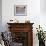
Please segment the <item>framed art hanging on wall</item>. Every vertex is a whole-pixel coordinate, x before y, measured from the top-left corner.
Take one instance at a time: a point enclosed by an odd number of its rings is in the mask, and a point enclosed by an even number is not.
[[[14,16],[26,16],[27,14],[27,6],[25,5],[15,5],[14,8]]]

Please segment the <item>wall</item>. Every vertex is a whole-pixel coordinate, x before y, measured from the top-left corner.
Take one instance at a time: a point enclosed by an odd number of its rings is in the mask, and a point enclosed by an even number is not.
[[[45,14],[46,12],[46,0],[40,0],[40,6],[41,12]]]
[[[44,31],[46,31],[46,20],[45,22],[46,18],[46,0],[40,0],[40,23],[43,28]]]
[[[46,20],[45,22],[46,18],[46,0],[40,0],[40,25],[42,26],[44,31],[46,31]],[[46,46],[46,40],[45,42],[45,46]]]
[[[0,31],[2,31],[2,0],[0,0]]]
[[[34,46],[38,46],[38,40],[36,36],[36,26],[37,28],[40,23],[42,27],[46,29],[45,26],[46,28],[46,21],[45,23],[46,17],[46,16],[42,11],[44,10],[42,8],[44,7],[45,8],[43,4],[44,4],[43,1],[44,0],[39,1],[41,0],[2,0],[2,23],[3,29],[1,30],[6,31],[8,30],[7,22],[11,19],[16,19],[20,21],[18,22],[25,22],[25,20],[30,20],[31,23],[34,23],[33,28],[33,44]],[[26,5],[27,5],[27,16],[14,16],[14,5],[19,5],[17,4]]]
[[[40,10],[40,0],[39,1],[37,0],[33,1],[35,0],[21,0],[23,1],[19,0],[20,1],[16,0],[18,1],[14,0],[3,0],[2,3],[2,20],[3,26],[5,26],[8,20],[13,19],[15,19],[20,20],[18,21],[23,22],[27,19],[28,21],[28,19],[32,22],[37,23],[38,22],[39,24],[39,20]],[[27,16],[14,16],[14,5],[18,5],[17,4],[27,5]],[[18,19],[18,18],[19,18],[20,19]],[[22,20],[22,18],[23,18],[23,19]],[[26,19],[25,20],[25,18],[26,18]],[[37,22],[37,20],[38,20],[38,21]],[[5,29],[6,29],[6,28],[5,27]]]

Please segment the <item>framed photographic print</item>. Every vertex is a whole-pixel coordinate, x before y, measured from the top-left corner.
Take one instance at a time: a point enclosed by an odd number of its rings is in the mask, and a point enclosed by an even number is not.
[[[14,16],[26,16],[27,14],[27,6],[25,5],[15,5],[14,8]]]

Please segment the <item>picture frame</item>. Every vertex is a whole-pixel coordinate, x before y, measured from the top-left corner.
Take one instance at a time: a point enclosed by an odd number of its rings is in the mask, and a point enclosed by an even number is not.
[[[27,5],[14,5],[14,16],[26,16],[27,14]]]

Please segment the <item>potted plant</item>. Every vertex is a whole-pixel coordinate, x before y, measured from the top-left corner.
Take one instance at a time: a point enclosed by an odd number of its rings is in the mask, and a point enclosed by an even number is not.
[[[39,24],[39,28],[35,28],[37,29],[37,33],[36,36],[38,36],[39,44],[39,46],[45,46],[45,35],[43,30],[42,27],[41,28]]]

